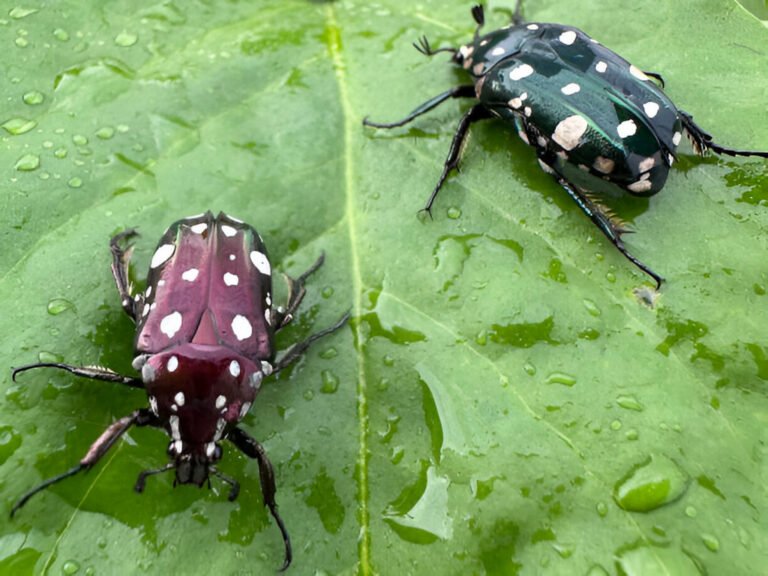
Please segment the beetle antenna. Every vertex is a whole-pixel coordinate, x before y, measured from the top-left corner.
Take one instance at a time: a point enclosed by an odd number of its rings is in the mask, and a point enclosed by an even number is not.
[[[92,379],[119,383],[137,388],[144,388],[143,382],[138,379],[121,375],[107,368],[96,366],[89,366],[81,367],[60,363],[53,363],[44,362],[21,366],[12,370],[12,379],[15,383],[17,375],[28,370],[39,368],[53,368],[63,370],[75,375]]]
[[[430,57],[434,55],[442,52],[446,52],[450,53],[455,57],[457,50],[454,48],[446,47],[437,49],[433,49],[430,44],[426,36],[422,36],[417,43],[413,43],[413,45],[417,51],[426,56]]]
[[[519,25],[524,23],[524,18],[522,14],[522,0],[518,0],[516,4],[515,10],[511,20],[514,25]]]
[[[162,467],[157,469],[145,470],[140,473],[136,482],[134,489],[137,493],[142,493],[145,487],[147,477],[153,475],[163,473],[175,468],[175,464],[176,463],[172,462]]]
[[[88,466],[81,464],[78,465],[65,472],[46,480],[26,493],[15,503],[10,512],[10,516],[13,517],[18,510],[23,507],[30,498],[48,487],[78,473],[83,470],[88,468]]]
[[[482,28],[485,22],[484,12],[484,8],[482,4],[478,4],[472,7],[471,12],[473,18],[478,25],[475,33],[475,37],[477,37],[481,28]]]

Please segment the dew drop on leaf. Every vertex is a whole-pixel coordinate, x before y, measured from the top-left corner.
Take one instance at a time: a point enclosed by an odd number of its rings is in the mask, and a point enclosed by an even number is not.
[[[663,455],[651,455],[648,459],[632,468],[625,476],[616,483],[614,490],[614,499],[622,509],[637,512],[649,512],[674,501],[681,497],[687,489],[688,477],[673,460]]]
[[[49,314],[54,315],[58,315],[65,311],[70,309],[74,309],[73,303],[63,298],[54,298],[49,301],[47,306],[47,310]]]

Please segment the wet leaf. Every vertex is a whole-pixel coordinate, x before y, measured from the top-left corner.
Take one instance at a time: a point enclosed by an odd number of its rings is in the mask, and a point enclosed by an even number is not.
[[[142,392],[43,371],[25,373],[13,384],[8,368],[40,360],[103,365],[130,374],[132,326],[122,313],[110,279],[108,238],[125,227],[139,227],[133,280],[140,286],[159,234],[175,219],[209,209],[227,211],[259,228],[277,268],[298,275],[324,250],[327,264],[312,279],[296,325],[278,338],[282,349],[352,309],[352,326],[316,345],[292,371],[268,382],[244,427],[265,444],[276,470],[280,509],[293,538],[296,574],[517,573],[579,574],[584,573],[749,573],[765,562],[765,433],[768,362],[766,288],[766,162],[758,159],[698,158],[684,152],[662,193],[647,201],[624,199],[615,208],[638,232],[625,238],[632,252],[668,279],[658,296],[537,166],[532,151],[497,121],[475,125],[460,174],[450,178],[429,221],[415,216],[434,184],[465,102],[449,102],[405,128],[389,131],[362,128],[362,117],[394,121],[428,98],[467,79],[442,55],[424,59],[409,44],[425,33],[434,46],[455,46],[470,39],[474,28],[465,2],[184,2],[121,2],[19,4],[0,15],[0,35],[6,48],[0,136],[3,178],[0,266],[0,352],[5,360],[0,435],[0,493],[7,508],[29,487],[74,465],[106,426],[147,401]],[[139,471],[164,465],[167,439],[157,430],[136,429],[94,469],[41,493],[0,529],[0,571],[11,573],[192,573],[207,565],[222,573],[271,573],[283,560],[279,532],[262,505],[257,465],[226,445],[221,470],[243,483],[237,503],[226,501],[226,488],[213,479],[211,491],[172,486],[170,475],[152,477],[143,496],[131,491]],[[764,76],[768,33],[759,13],[733,2],[531,2],[524,9],[531,21],[558,21],[579,26],[641,67],[665,75],[668,94],[723,144],[746,148],[768,148]],[[647,462],[657,462],[650,487],[665,487],[664,470],[674,470],[674,494],[622,510],[624,483]],[[486,16],[491,27],[506,23],[511,6],[494,3]]]

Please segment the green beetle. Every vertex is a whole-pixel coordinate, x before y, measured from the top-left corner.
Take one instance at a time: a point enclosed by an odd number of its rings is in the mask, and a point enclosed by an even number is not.
[[[598,195],[615,195],[624,191],[636,196],[652,196],[663,188],[683,133],[687,133],[697,154],[710,150],[719,154],[768,157],[768,152],[739,150],[721,146],[665,95],[661,76],[639,69],[577,28],[551,23],[525,23],[521,15],[521,1],[518,1],[512,24],[480,36],[484,20],[483,6],[472,7],[472,14],[478,26],[473,41],[458,48],[432,49],[425,37],[416,48],[428,57],[443,51],[452,54],[452,60],[472,76],[473,84],[457,86],[423,103],[402,120],[391,123],[377,123],[364,119],[364,125],[380,128],[401,127],[451,98],[474,98],[478,101],[462,118],[456,131],[441,175],[424,209],[428,214],[449,173],[458,166],[469,127],[479,120],[497,117],[513,123],[521,139],[535,149],[540,166],[554,177],[581,209],[627,259],[654,279],[657,290],[664,279],[628,252],[621,237],[627,230],[598,199]]]

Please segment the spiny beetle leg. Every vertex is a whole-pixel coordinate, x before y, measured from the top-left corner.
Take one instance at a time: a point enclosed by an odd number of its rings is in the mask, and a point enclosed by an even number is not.
[[[160,474],[171,470],[175,468],[176,466],[175,462],[171,462],[160,468],[156,469],[145,470],[140,473],[134,486],[134,490],[138,493],[142,493],[144,491],[146,483],[146,479],[150,476]]]
[[[15,383],[18,374],[32,369],[41,368],[53,368],[66,371],[77,376],[104,381],[114,382],[136,388],[144,388],[143,380],[121,375],[107,368],[95,366],[85,367],[81,367],[60,363],[36,363],[22,366],[12,370],[12,378]]]
[[[123,232],[116,235],[110,240],[110,248],[112,255],[112,262],[111,269],[121,301],[121,304],[126,313],[135,321],[137,306],[140,310],[144,297],[140,295],[138,300],[134,300],[134,298],[130,291],[130,286],[128,276],[128,269],[132,248],[130,244],[123,250],[121,243],[139,235],[134,229],[128,229]]]
[[[604,208],[582,193],[561,176],[555,175],[556,180],[576,203],[579,207],[605,235],[626,258],[641,270],[653,278],[656,284],[656,289],[659,289],[664,279],[628,252],[620,236],[628,231],[619,227],[606,212]]]
[[[462,118],[454,135],[448,155],[444,164],[442,173],[423,210],[431,215],[431,209],[434,202],[448,175],[454,169],[458,169],[465,142],[470,126],[474,123],[481,120],[487,119],[492,117],[491,113],[483,104],[477,104],[470,109]]]
[[[293,318],[293,314],[301,303],[306,293],[304,286],[306,279],[323,265],[325,257],[325,253],[322,253],[309,269],[296,279],[289,276],[285,275],[289,290],[288,298],[285,310],[278,310],[273,312],[275,320],[274,324],[277,326],[276,331],[278,331],[290,323]]]
[[[156,423],[156,417],[144,408],[135,411],[130,415],[122,418],[111,424],[90,447],[78,465],[63,473],[46,480],[23,495],[19,499],[14,505],[10,513],[11,517],[33,496],[46,488],[80,472],[89,469],[99,461],[109,450],[118,439],[133,425],[150,425]]]
[[[370,121],[367,117],[363,119],[363,124],[371,127],[388,129],[402,126],[409,123],[418,117],[430,111],[449,99],[454,98],[476,98],[474,85],[461,85],[453,88],[434,97],[420,105],[402,120],[390,123],[378,123]]]
[[[279,515],[275,498],[276,492],[276,487],[273,467],[262,445],[239,427],[235,427],[227,437],[233,444],[247,456],[257,460],[259,466],[260,480],[264,503],[269,509],[281,531],[284,542],[285,552],[284,562],[279,571],[287,570],[292,560],[292,550],[289,536],[282,519]]]
[[[695,151],[701,155],[710,149],[716,153],[734,156],[754,156],[768,158],[768,151],[759,151],[739,150],[721,146],[715,143],[712,136],[695,123],[691,115],[679,109],[680,118],[684,128],[693,141]]]
[[[442,52],[447,52],[455,55],[457,51],[453,48],[447,47],[437,49],[433,49],[430,44],[426,36],[422,36],[417,43],[413,43],[413,45],[417,51],[426,56],[430,57]]]
[[[275,364],[274,369],[275,373],[285,368],[293,362],[307,350],[310,345],[319,339],[338,330],[346,324],[350,317],[350,313],[346,312],[335,324],[316,333],[311,335],[303,341],[293,345],[282,356]]]
[[[230,485],[230,492],[228,496],[228,500],[232,501],[236,500],[239,494],[240,490],[240,485],[238,481],[230,477],[223,474],[217,469],[213,467],[209,467],[209,471],[214,475],[224,482]]]

